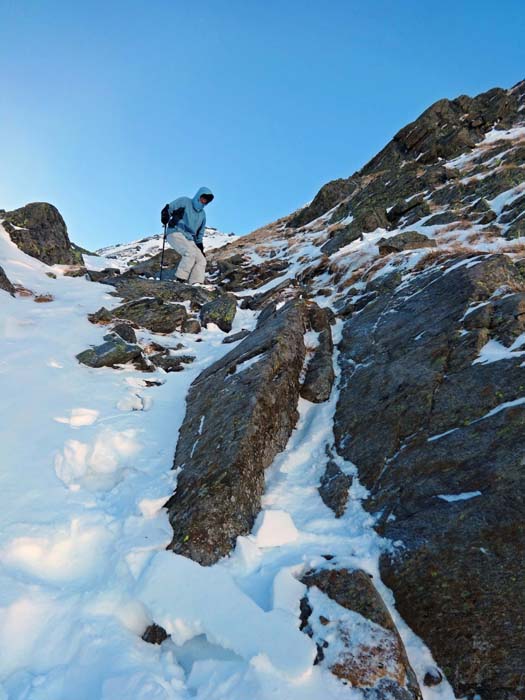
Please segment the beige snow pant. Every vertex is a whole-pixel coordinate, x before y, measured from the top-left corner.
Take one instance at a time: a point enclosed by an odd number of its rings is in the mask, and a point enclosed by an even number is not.
[[[206,261],[205,257],[193,241],[187,240],[182,233],[176,231],[168,234],[166,238],[170,246],[178,253],[182,256],[181,260],[176,271],[176,277],[190,283],[203,283],[205,278]]]

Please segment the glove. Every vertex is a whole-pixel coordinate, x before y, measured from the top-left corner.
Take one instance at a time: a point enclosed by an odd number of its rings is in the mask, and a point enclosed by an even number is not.
[[[202,242],[198,243],[196,243],[197,246],[201,252],[205,257],[204,246]]]

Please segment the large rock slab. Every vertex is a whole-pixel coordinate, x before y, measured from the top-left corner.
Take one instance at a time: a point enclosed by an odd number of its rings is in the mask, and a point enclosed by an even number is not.
[[[301,604],[302,629],[314,639],[318,648],[317,662],[327,666],[332,673],[356,688],[361,688],[367,700],[421,700],[421,693],[414,673],[408,660],[404,646],[396,627],[382,599],[369,576],[364,571],[341,569],[325,569],[308,572],[301,580],[308,587],[307,594]]]
[[[65,222],[57,208],[47,202],[31,203],[3,215],[3,226],[10,236],[12,241],[24,252],[50,265],[57,264],[69,264],[82,263],[82,255],[72,247]]]
[[[180,470],[175,493],[166,505],[174,533],[170,548],[205,565],[211,565],[229,552],[234,545],[237,536],[249,533],[260,509],[260,501],[264,488],[264,471],[271,463],[276,454],[284,449],[298,417],[299,380],[305,356],[304,337],[307,316],[305,302],[293,300],[280,309],[265,315],[255,330],[229,353],[202,373],[193,383],[188,393],[186,415],[181,429],[173,467]]]
[[[516,612],[525,606],[525,595],[521,567],[525,536],[521,515],[525,506],[525,474],[523,467],[525,413],[521,400],[525,393],[525,371],[520,354],[488,363],[475,362],[488,341],[510,344],[523,333],[523,276],[507,256],[495,255],[453,260],[442,269],[431,269],[390,290],[386,289],[346,322],[340,347],[343,378],[335,419],[337,453],[356,464],[361,481],[372,491],[366,507],[381,514],[378,527],[388,537],[403,544],[381,560],[382,576],[395,593],[397,608],[414,631],[426,641],[459,697],[479,695],[496,700],[517,699],[525,650],[525,628]]]

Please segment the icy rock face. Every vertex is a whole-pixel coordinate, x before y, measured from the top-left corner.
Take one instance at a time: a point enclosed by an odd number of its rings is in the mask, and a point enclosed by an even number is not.
[[[181,468],[175,494],[166,504],[174,534],[170,549],[206,565],[212,564],[231,550],[238,535],[249,533],[260,509],[260,499],[264,489],[264,471],[277,453],[284,449],[298,416],[299,379],[305,354],[303,337],[306,325],[305,302],[292,301],[278,311],[266,316],[256,329],[234,349],[200,375],[191,386],[188,396],[186,417],[181,428],[174,464],[174,468]]]
[[[0,267],[0,289],[6,291],[12,296],[14,296],[15,289],[5,273],[2,267]]]
[[[66,225],[57,208],[47,203],[32,203],[2,215],[4,228],[9,234],[13,242],[24,252],[50,265],[55,264],[73,264],[82,262],[81,256],[73,247],[69,239]]]
[[[440,267],[413,276],[411,281],[379,295],[345,323],[340,360],[344,378],[335,417],[335,433],[338,453],[358,465],[360,480],[372,491],[367,508],[381,514],[380,529],[391,541],[404,543],[393,554],[382,556],[382,578],[394,591],[398,610],[414,631],[424,639],[460,696],[481,692],[495,700],[511,697],[506,691],[519,685],[518,671],[525,652],[523,629],[516,619],[516,610],[525,607],[525,592],[520,580],[525,533],[515,514],[523,512],[525,487],[521,449],[525,416],[521,405],[525,378],[520,338],[523,331],[523,293],[525,282],[518,267],[503,255],[484,255],[452,260]],[[439,494],[482,493],[478,498],[444,499]]]
[[[318,648],[317,662],[329,666],[333,674],[350,683],[352,687],[364,689],[366,698],[376,700],[391,698],[398,700],[421,700],[421,695],[415,675],[408,660],[403,644],[396,627],[381,597],[375,588],[370,577],[364,571],[351,571],[344,569],[323,570],[308,572],[301,580],[308,587],[307,594],[301,603],[302,615],[302,629],[314,639]]]
[[[310,308],[310,321],[312,328],[319,333],[318,344],[307,367],[305,378],[301,388],[301,396],[314,403],[321,403],[328,400],[331,392],[335,376],[333,366],[333,342],[328,313],[313,304]]]

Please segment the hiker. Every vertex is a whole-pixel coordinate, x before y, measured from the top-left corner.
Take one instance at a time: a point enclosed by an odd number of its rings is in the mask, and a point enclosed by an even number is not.
[[[163,216],[170,215],[167,224],[167,234],[166,239],[171,247],[182,256],[176,271],[176,279],[182,282],[196,283],[203,284],[205,278],[206,260],[203,243],[206,223],[206,216],[203,208],[215,197],[207,187],[201,187],[192,199],[188,197],[179,197],[165,207],[163,211]]]

